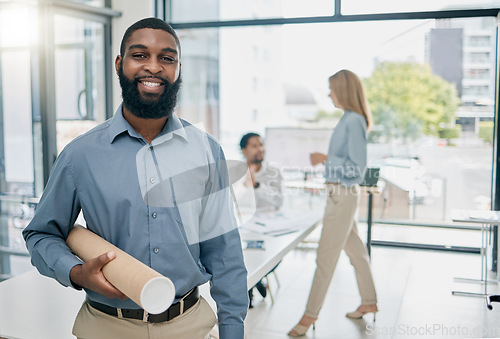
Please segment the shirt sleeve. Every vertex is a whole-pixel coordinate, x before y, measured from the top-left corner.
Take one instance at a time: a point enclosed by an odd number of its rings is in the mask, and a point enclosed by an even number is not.
[[[236,210],[237,213],[241,213],[251,215],[255,214],[256,206],[256,201],[254,191],[252,184],[245,188],[245,181],[247,180],[247,176],[251,176],[250,175],[248,170],[247,173],[241,178],[232,185],[234,194],[233,198]]]
[[[367,151],[366,128],[361,119],[352,119],[352,116],[347,127],[346,135],[347,139],[347,148],[348,154],[344,166],[344,177],[350,179],[355,179],[360,178],[361,182],[367,163]]]
[[[200,242],[200,261],[211,276],[211,294],[217,305],[217,310],[220,339],[244,339],[244,321],[248,307],[247,273],[243,257],[241,242],[235,218],[233,212],[233,203],[230,192],[227,170],[223,153],[219,146],[218,155],[215,160],[217,165],[213,172],[213,179],[211,184],[217,186],[212,188],[206,199],[200,219],[200,228],[209,228],[213,230],[207,233],[215,236]],[[214,230],[214,228],[225,231],[219,232]]]
[[[70,250],[65,241],[81,209],[73,174],[67,158],[67,154],[64,150],[57,159],[52,170],[49,180],[38,205],[33,218],[29,224],[22,232],[29,252],[31,256],[31,261],[41,274],[55,279],[64,286],[72,286],[69,274],[74,266],[82,263]]]

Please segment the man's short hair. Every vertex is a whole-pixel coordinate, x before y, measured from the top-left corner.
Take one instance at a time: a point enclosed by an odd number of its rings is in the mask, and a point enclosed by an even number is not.
[[[173,36],[175,40],[180,53],[180,42],[178,36],[174,30],[169,24],[162,20],[154,17],[149,18],[141,19],[130,26],[125,32],[121,42],[120,49],[120,54],[122,58],[125,53],[125,46],[130,37],[136,30],[149,28],[150,29],[156,29],[163,30],[167,32]]]
[[[245,149],[247,147],[249,139],[256,136],[260,138],[260,135],[256,133],[252,132],[245,134],[240,141],[240,147],[241,149]]]

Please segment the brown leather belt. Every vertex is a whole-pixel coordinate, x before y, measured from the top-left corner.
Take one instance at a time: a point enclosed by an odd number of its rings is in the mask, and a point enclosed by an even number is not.
[[[196,287],[182,297],[180,301],[171,305],[165,312],[158,314],[150,314],[142,309],[125,309],[115,308],[92,300],[87,297],[86,302],[91,306],[96,309],[109,315],[116,316],[119,318],[126,318],[143,320],[144,322],[155,323],[159,323],[171,320],[185,312],[197,303],[199,299],[199,292],[198,287]]]

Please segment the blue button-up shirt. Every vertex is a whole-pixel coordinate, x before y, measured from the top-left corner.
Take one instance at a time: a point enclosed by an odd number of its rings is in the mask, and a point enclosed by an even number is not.
[[[211,294],[217,304],[220,338],[243,338],[243,322],[248,307],[247,280],[240,239],[234,215],[224,155],[219,145],[211,136],[173,115],[167,121],[161,133],[150,144],[123,118],[121,106],[114,117],[72,141],[58,156],[34,217],[23,233],[33,263],[41,274],[54,278],[65,286],[72,286],[69,273],[73,266],[82,263],[64,243],[81,210],[90,230],[172,280],[176,289],[176,301],[191,289],[211,280]],[[118,308],[139,308],[132,300],[110,299],[91,290],[85,290],[91,299]]]
[[[367,162],[367,123],[365,117],[358,113],[346,110],[344,114],[335,128],[330,141],[327,161],[325,165],[325,176],[326,182],[340,183],[345,186],[351,186],[356,184],[360,184],[363,180]]]

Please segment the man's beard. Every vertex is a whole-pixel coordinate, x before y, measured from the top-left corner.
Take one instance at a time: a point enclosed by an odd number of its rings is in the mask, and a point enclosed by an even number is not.
[[[171,116],[176,105],[178,92],[182,81],[180,73],[177,80],[173,83],[168,82],[167,79],[160,77],[151,77],[162,80],[164,88],[162,94],[155,99],[151,100],[143,99],[140,94],[138,89],[139,77],[131,81],[123,74],[123,68],[121,64],[118,71],[119,80],[122,90],[122,96],[124,105],[134,116],[145,119],[157,119]]]
[[[261,164],[263,161],[263,157],[255,156],[254,156],[251,162],[251,163],[256,164]]]

